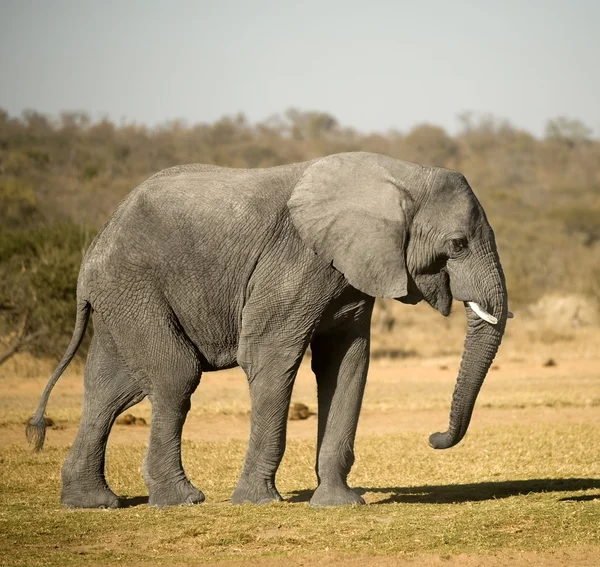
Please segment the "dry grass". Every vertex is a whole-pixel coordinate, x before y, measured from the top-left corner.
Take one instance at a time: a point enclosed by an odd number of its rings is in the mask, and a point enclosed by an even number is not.
[[[357,444],[358,459],[351,478],[371,505],[362,508],[315,510],[305,504],[315,480],[312,470],[314,443],[297,440],[290,443],[280,474],[280,489],[293,502],[264,506],[235,507],[225,503],[236,481],[244,451],[243,442],[185,443],[183,456],[190,476],[206,491],[208,503],[195,507],[158,510],[142,505],[116,511],[65,510],[58,505],[59,471],[66,448],[50,448],[39,456],[20,448],[2,449],[2,525],[0,544],[7,565],[63,565],[117,563],[175,563],[201,560],[286,555],[307,557],[320,553],[409,556],[425,554],[489,554],[507,551],[550,551],[565,548],[588,548],[600,558],[600,478],[598,449],[592,450],[599,427],[585,424],[563,426],[492,427],[479,431],[476,439],[451,452],[435,453],[425,446],[422,436],[415,433],[382,437],[361,436]],[[138,471],[144,447],[119,445],[110,447],[107,476],[117,492],[134,497],[146,493]]]

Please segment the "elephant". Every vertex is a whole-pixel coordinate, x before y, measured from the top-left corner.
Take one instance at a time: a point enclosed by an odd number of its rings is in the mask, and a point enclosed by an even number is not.
[[[62,469],[62,504],[71,507],[118,507],[121,502],[107,484],[104,472],[107,438],[116,416],[148,396],[152,407],[151,431],[142,471],[152,506],[202,503],[206,497],[187,478],[181,459],[182,429],[202,373],[240,366],[247,376],[251,403],[251,424],[245,463],[230,501],[234,503],[265,503],[282,500],[274,480],[285,449],[287,416],[296,372],[310,344],[318,397],[317,486],[309,502],[313,506],[364,504],[364,500],[348,486],[347,478],[354,461],[354,443],[369,363],[371,315],[376,297],[393,298],[409,305],[424,300],[444,316],[450,313],[453,299],[464,303],[467,321],[466,341],[451,403],[448,430],[430,435],[429,444],[437,450],[455,446],[466,434],[478,393],[501,342],[509,312],[506,284],[491,225],[465,177],[457,171],[412,163],[373,153],[350,151],[304,162],[262,169],[240,169],[197,164],[172,167],[149,178],[130,193],[99,232],[83,258],[77,282],[77,312],[73,336],[27,427],[28,440],[40,451],[45,437],[45,409],[51,390],[79,347],[91,315],[95,326],[84,371],[84,398],[80,428]]]

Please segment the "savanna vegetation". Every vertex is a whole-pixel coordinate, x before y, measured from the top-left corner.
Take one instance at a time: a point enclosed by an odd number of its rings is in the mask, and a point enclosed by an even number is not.
[[[15,118],[0,109],[0,341],[0,363],[18,349],[40,355],[59,354],[68,341],[74,315],[74,293],[78,267],[83,253],[95,233],[127,193],[155,171],[178,164],[199,162],[236,167],[269,167],[339,152],[360,150],[383,153],[398,158],[456,169],[464,172],[484,206],[496,231],[513,307],[534,302],[550,292],[576,294],[598,300],[600,292],[600,141],[591,137],[591,131],[579,121],[561,118],[549,121],[542,140],[491,116],[461,115],[461,130],[453,137],[436,125],[422,124],[405,133],[395,132],[365,134],[339,124],[332,115],[291,110],[253,125],[242,115],[223,118],[214,123],[189,125],[179,121],[152,128],[136,124],[115,124],[109,120],[93,121],[85,113],[64,113],[56,119],[30,110]],[[376,339],[393,333],[397,317],[395,304],[380,302],[375,317]]]

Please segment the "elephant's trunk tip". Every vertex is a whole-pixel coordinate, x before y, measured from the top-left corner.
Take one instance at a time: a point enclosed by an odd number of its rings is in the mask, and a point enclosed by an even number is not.
[[[40,418],[36,415],[29,420],[26,427],[26,438],[30,445],[33,445],[33,450],[36,452],[40,452],[44,444],[46,431],[46,420],[43,414]]]
[[[448,431],[443,433],[439,432],[433,433],[429,438],[429,445],[434,449],[447,449],[452,447],[458,443],[461,440],[462,436],[458,438],[456,436],[452,436]]]

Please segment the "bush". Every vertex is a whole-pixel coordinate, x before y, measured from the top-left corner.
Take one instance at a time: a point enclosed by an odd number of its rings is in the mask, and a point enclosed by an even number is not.
[[[61,356],[70,339],[75,321],[77,276],[83,255],[94,235],[90,229],[72,224],[63,224],[50,227],[30,230],[0,229],[0,337],[4,337],[3,342],[9,345],[18,338],[14,335],[21,330],[24,343],[22,349],[37,355],[48,355]],[[79,351],[85,353],[86,345]]]

